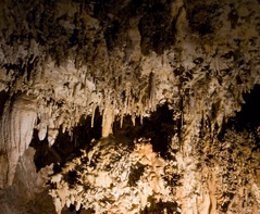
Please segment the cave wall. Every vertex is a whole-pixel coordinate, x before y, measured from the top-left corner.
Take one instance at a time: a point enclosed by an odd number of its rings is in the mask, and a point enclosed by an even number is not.
[[[51,198],[48,194],[46,190],[46,183],[48,179],[48,175],[52,174],[52,167],[50,166],[46,167],[38,172],[36,172],[36,168],[34,164],[33,159],[35,152],[34,148],[28,148],[18,160],[17,165],[13,179],[12,185],[0,190],[0,206],[1,208],[0,213],[2,214],[6,213],[9,214],[13,213],[34,214],[41,213],[45,214],[51,213],[55,213],[55,208],[52,202]]]
[[[47,139],[51,147],[61,130],[70,132],[79,122],[81,118],[91,114],[93,127],[96,109],[98,108],[103,118],[102,125],[102,136],[106,137],[111,134],[114,120],[120,116],[122,124],[126,115],[131,115],[133,122],[137,117],[141,119],[156,110],[158,104],[167,103],[174,110],[173,117],[180,129],[173,133],[172,147],[181,144],[181,151],[178,162],[183,168],[182,210],[183,213],[205,213],[213,207],[208,188],[201,184],[201,173],[195,164],[199,162],[198,146],[205,145],[205,151],[213,145],[224,124],[240,110],[243,102],[243,93],[248,93],[260,81],[259,68],[259,2],[255,0],[241,1],[230,0],[223,2],[216,1],[162,0],[144,1],[127,0],[113,1],[79,1],[51,0],[23,1],[5,0],[0,2],[0,92],[8,95],[1,105],[0,140],[1,188],[11,185],[18,160],[27,148],[32,138],[33,128],[38,129],[40,140]],[[203,203],[198,206],[198,197],[194,192],[204,193]],[[205,192],[197,188],[206,188]],[[203,145],[202,140],[208,142]],[[202,132],[207,133],[201,137]]]

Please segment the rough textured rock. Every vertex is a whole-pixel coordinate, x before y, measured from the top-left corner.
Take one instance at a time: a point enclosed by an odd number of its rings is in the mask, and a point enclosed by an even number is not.
[[[64,206],[74,206],[76,210],[83,210],[92,213],[201,213],[257,213],[259,209],[259,172],[258,168],[260,159],[259,150],[256,151],[256,137],[245,131],[239,132],[229,129],[222,140],[210,140],[210,136],[206,136],[198,142],[193,142],[194,146],[187,157],[187,151],[182,147],[176,148],[166,160],[153,151],[153,146],[148,139],[140,139],[135,142],[129,142],[119,138],[107,138],[93,144],[89,151],[84,150],[82,155],[67,163],[60,172],[54,174],[50,180],[50,194],[54,199],[55,208],[59,214]]]
[[[15,213],[31,214],[36,213],[55,213],[55,209],[51,201],[51,197],[46,193],[46,189],[45,185],[49,175],[52,171],[50,166],[43,168],[40,172],[36,173],[36,169],[33,161],[33,157],[35,153],[34,149],[28,148],[20,158],[17,164],[16,172],[14,176],[13,185],[0,191],[0,206],[1,208],[0,213],[10,214]]]
[[[80,158],[76,158],[71,162],[59,173],[52,176],[51,181],[51,189],[50,194],[55,198],[54,202],[57,212],[60,213],[65,204],[69,207],[73,204],[78,211],[81,207],[95,213],[138,213],[142,210],[151,209],[155,204],[160,211],[164,210],[171,213],[179,213],[178,205],[175,201],[173,191],[174,188],[169,185],[178,170],[175,162],[169,160],[167,161],[163,159],[153,152],[152,147],[148,140],[142,139],[131,148],[131,143],[119,142],[115,139],[109,138],[100,141],[94,145],[88,153],[84,153]],[[160,202],[162,206],[159,206]]]
[[[141,121],[156,111],[158,105],[165,103],[171,108],[173,121],[172,142],[167,149],[173,153],[182,172],[182,183],[176,192],[178,203],[182,213],[234,213],[236,209],[248,213],[259,210],[259,170],[253,162],[259,157],[259,126],[258,122],[242,131],[234,130],[229,122],[241,108],[244,101],[243,95],[250,92],[260,81],[259,29],[260,7],[258,0],[197,1],[183,0],[119,0],[94,1],[60,0],[55,1],[33,0],[26,1],[4,0],[0,2],[0,175],[0,187],[5,188],[12,183],[18,161],[28,147],[32,137],[33,129],[37,129],[39,141],[48,140],[49,146],[53,145],[59,134],[72,131],[84,117],[92,116],[91,127],[95,126],[95,115],[97,108],[102,116],[102,136],[107,137],[113,133],[114,122],[119,120],[123,125],[126,116],[131,116],[134,125],[137,117]],[[236,176],[241,176],[243,185],[232,180]],[[232,162],[231,166],[223,166],[223,162]],[[240,161],[249,164],[240,166]],[[219,138],[222,134],[223,143]],[[212,156],[206,157],[207,152]]]

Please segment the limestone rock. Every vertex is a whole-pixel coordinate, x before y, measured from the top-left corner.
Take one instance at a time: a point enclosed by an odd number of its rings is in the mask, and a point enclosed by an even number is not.
[[[34,101],[28,97],[24,96],[20,96],[11,101],[6,102],[1,120],[0,127],[0,152],[1,150],[0,156],[1,164],[0,187],[2,188],[8,185],[12,185],[12,183],[16,169],[17,163],[19,159],[23,154],[28,147],[31,141],[34,127],[37,119],[36,106]]]

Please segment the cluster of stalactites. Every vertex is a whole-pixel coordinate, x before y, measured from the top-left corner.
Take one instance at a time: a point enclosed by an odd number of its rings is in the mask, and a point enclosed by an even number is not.
[[[176,27],[175,44],[161,55],[151,52],[144,56],[140,50],[140,43],[143,39],[138,27],[138,20],[131,20],[132,24],[130,29],[126,32],[132,43],[132,48],[126,49],[129,53],[129,58],[125,60],[125,52],[116,46],[113,51],[109,51],[102,33],[100,33],[99,22],[95,19],[86,14],[81,21],[87,23],[85,35],[87,38],[100,37],[96,48],[90,52],[87,45],[82,48],[84,57],[89,50],[90,59],[79,66],[76,62],[77,55],[74,50],[70,50],[70,54],[59,63],[53,58],[52,54],[62,58],[64,53],[57,48],[55,53],[47,52],[61,43],[57,41],[55,31],[49,34],[50,40],[55,39],[54,43],[48,43],[44,46],[34,38],[23,41],[19,40],[13,45],[5,40],[14,32],[15,27],[22,19],[17,19],[6,33],[7,37],[0,38],[2,46],[0,57],[1,68],[0,77],[0,91],[5,91],[11,96],[17,94],[24,94],[35,104],[35,110],[30,111],[32,125],[27,127],[30,133],[36,127],[39,131],[39,139],[43,141],[47,136],[50,146],[54,143],[61,127],[62,132],[69,131],[78,124],[82,116],[92,116],[92,127],[94,123],[96,108],[102,115],[103,138],[111,134],[114,120],[119,116],[122,124],[125,115],[131,115],[135,124],[135,117],[143,117],[155,110],[157,105],[163,102],[169,103],[176,113],[173,117],[182,114],[183,124],[198,124],[203,118],[209,120],[212,131],[215,127],[221,128],[223,122],[239,110],[243,100],[242,96],[244,92],[248,92],[254,85],[260,82],[258,53],[259,46],[258,11],[259,5],[257,1],[245,2],[230,0],[232,4],[222,3],[214,9],[211,27],[218,26],[218,33],[199,36],[197,31],[205,25],[200,25],[202,10],[201,5],[196,4],[199,13],[191,23],[188,19],[189,15],[184,9],[177,10],[182,6],[181,1],[172,8],[174,15],[178,11],[179,15],[175,17]],[[70,32],[74,25],[71,10],[61,3],[60,14],[67,13],[69,21],[62,21],[63,16],[59,17],[62,26]],[[12,120],[6,119],[8,114],[12,115],[13,109],[5,106],[4,115],[1,119],[2,127],[12,127]],[[20,133],[13,129],[5,132],[2,145],[14,145],[19,148],[17,141],[9,138],[9,132]],[[40,2],[35,1],[36,5],[40,5],[39,10],[45,14],[44,7]],[[46,30],[53,30],[46,21]],[[4,13],[0,13],[7,20],[12,21]],[[18,122],[23,116],[16,115]],[[231,19],[232,14],[236,16],[235,21]],[[27,140],[22,142],[23,146],[28,144]],[[20,123],[26,123],[27,118]],[[15,108],[16,102],[11,105]],[[4,146],[0,147],[5,152]],[[23,136],[22,132],[19,136]],[[4,155],[0,156],[4,159]]]

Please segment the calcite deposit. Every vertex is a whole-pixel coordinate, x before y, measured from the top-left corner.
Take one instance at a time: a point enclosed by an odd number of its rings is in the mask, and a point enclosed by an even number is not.
[[[259,113],[260,51],[260,5],[258,0],[195,1],[187,0],[49,0],[1,0],[0,5],[0,187],[1,191],[0,202],[5,209],[4,213],[43,213],[40,201],[30,212],[19,208],[23,203],[33,207],[38,194],[50,194],[52,198],[42,202],[54,213],[54,204],[57,212],[68,212],[63,206],[67,203],[70,210],[79,209],[83,212],[102,213],[182,213],[186,214],[205,213],[258,213],[260,209],[259,153],[260,121]],[[30,198],[25,194],[23,201],[16,190],[10,194],[17,199],[12,205],[5,195],[27,168],[19,171],[19,161],[27,157],[41,170],[53,168],[53,172],[41,185],[43,189]],[[143,173],[127,192],[130,184],[126,183],[134,168],[144,164],[135,156],[142,147],[153,157],[142,169]],[[152,122],[162,105],[170,110],[170,123],[161,122],[163,115]],[[100,152],[105,155],[89,168],[90,154],[94,155]],[[72,169],[73,186],[70,187],[66,176],[71,173]],[[84,184],[90,186],[80,194],[73,189],[81,188]],[[32,145],[36,151],[34,157],[26,155]],[[177,177],[173,182],[162,181],[172,176],[173,170]],[[152,185],[150,172],[156,175],[157,183]],[[102,176],[111,181],[104,184],[98,181]],[[111,182],[123,175],[127,176],[119,182]],[[150,142],[142,143],[137,140],[150,138]],[[120,156],[120,160],[109,159],[116,154]],[[123,202],[130,199],[136,201],[131,204]],[[99,133],[91,139],[93,130]],[[111,164],[110,169],[102,169],[107,164]],[[77,202],[70,199],[78,196]],[[252,99],[248,101],[247,97],[252,95]],[[117,135],[121,131],[124,137]],[[77,132],[77,127],[84,131]]]
[[[51,189],[50,193],[55,200],[54,203],[58,214],[66,204],[69,208],[71,204],[75,206],[77,211],[81,208],[97,213],[138,213],[144,210],[148,210],[155,205],[150,203],[154,201],[161,205],[156,209],[172,213],[180,213],[173,193],[175,187],[170,185],[178,171],[176,161],[166,161],[153,152],[152,146],[147,139],[139,139],[135,146],[127,144],[124,142],[118,142],[114,139],[109,138],[98,142],[88,153],[84,153],[80,158],[76,158],[65,167],[61,173],[52,176],[51,181]]]

